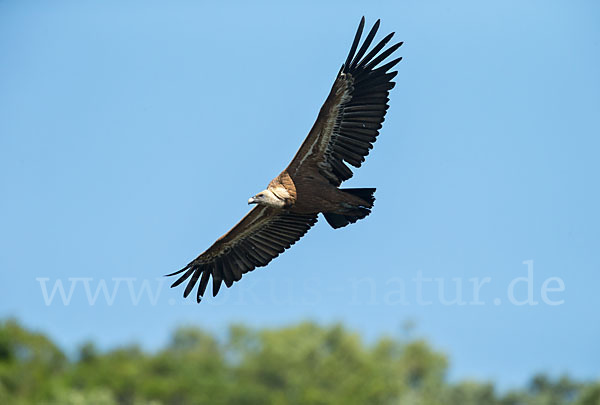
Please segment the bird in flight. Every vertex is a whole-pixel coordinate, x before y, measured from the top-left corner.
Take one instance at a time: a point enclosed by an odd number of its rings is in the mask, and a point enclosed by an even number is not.
[[[256,205],[245,217],[210,247],[182,269],[166,276],[181,275],[170,287],[175,287],[187,281],[183,296],[187,297],[199,282],[195,299],[200,303],[212,275],[212,292],[215,297],[223,282],[229,287],[246,273],[267,264],[299,240],[317,221],[318,216],[321,212],[331,227],[340,228],[364,218],[369,215],[373,206],[375,188],[339,188],[342,182],[352,177],[353,173],[347,164],[359,168],[375,142],[388,108],[389,93],[396,83],[392,82],[398,71],[390,71],[402,58],[397,58],[381,64],[401,46],[402,41],[384,49],[395,33],[390,33],[369,50],[380,24],[378,19],[360,45],[365,22],[362,17],[348,55],[337,76],[329,95],[321,108],[316,121],[288,167],[270,182],[267,188],[249,199],[247,203]]]

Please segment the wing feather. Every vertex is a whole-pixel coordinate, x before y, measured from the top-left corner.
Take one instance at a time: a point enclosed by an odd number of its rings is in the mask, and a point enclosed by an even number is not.
[[[352,68],[356,68],[359,62],[371,44],[375,36],[380,25],[380,20],[378,19],[371,29],[361,47],[355,56],[350,66]]]
[[[223,281],[227,287],[241,279],[242,275],[258,267],[264,266],[300,239],[317,221],[317,214],[300,215],[283,210],[277,210],[262,206],[257,206],[252,210],[235,226],[208,249],[182,269],[167,276],[174,276],[183,273],[170,287],[175,287],[189,279],[184,292],[184,297],[188,296],[200,280],[196,299],[199,303],[206,290],[209,280],[212,276],[212,292],[214,297],[218,292]]]
[[[349,66],[352,60],[352,58],[360,41],[364,27],[365,21],[365,19],[363,15],[360,22],[352,44],[351,49],[349,53],[346,61],[344,65]]]
[[[380,66],[378,66],[401,46],[402,41],[385,49],[395,33],[388,34],[368,51],[373,42],[380,25],[380,20],[375,23],[360,46],[360,40],[364,26],[364,16],[361,21],[345,63],[342,67],[312,129],[294,158],[286,170],[293,179],[302,175],[304,169],[312,165],[318,167],[320,173],[337,187],[344,181],[352,177],[353,173],[346,163],[359,168],[369,153],[382,125],[388,108],[389,92],[396,85],[393,81],[398,71],[389,71],[403,58],[397,58]]]

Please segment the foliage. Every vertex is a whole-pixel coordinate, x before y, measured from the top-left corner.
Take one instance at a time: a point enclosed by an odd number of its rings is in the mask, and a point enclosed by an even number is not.
[[[575,382],[566,377],[552,379],[544,375],[534,376],[526,389],[499,394],[492,383],[471,381],[451,383],[446,380],[447,358],[422,340],[403,341],[384,337],[373,345],[366,345],[359,336],[339,325],[325,327],[309,322],[285,328],[256,330],[239,325],[232,326],[226,338],[220,340],[200,329],[187,327],[176,330],[167,346],[155,353],[146,353],[136,346],[122,347],[103,353],[90,342],[83,344],[74,359],[70,359],[44,335],[27,330],[11,319],[0,323],[0,404],[130,405],[231,404],[302,404],[315,405],[338,404],[461,405],[600,405],[600,384]]]

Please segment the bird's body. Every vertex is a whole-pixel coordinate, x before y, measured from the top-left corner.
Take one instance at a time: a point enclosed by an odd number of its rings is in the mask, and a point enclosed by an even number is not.
[[[267,190],[276,195],[280,196],[284,196],[284,208],[291,212],[300,214],[337,213],[342,213],[347,211],[348,207],[355,206],[366,205],[365,201],[334,186],[318,173],[306,173],[302,176],[296,176],[292,177],[287,170],[285,170],[270,182]]]
[[[340,228],[370,215],[374,200],[374,188],[342,189],[339,185],[353,175],[345,162],[359,168],[375,141],[387,110],[389,90],[395,86],[392,80],[398,72],[388,72],[401,58],[396,59],[383,65],[378,65],[396,50],[402,43],[398,43],[381,52],[394,33],[387,36],[366,53],[372,42],[379,25],[379,19],[368,34],[359,50],[358,46],[364,25],[364,17],[360,24],[347,59],[337,76],[332,89],[320,111],[316,121],[305,140],[287,168],[271,181],[266,189],[248,200],[248,204],[258,204],[242,220],[204,252],[185,267],[169,276],[184,273],[172,284],[172,288],[189,279],[183,296],[188,295],[200,279],[196,300],[201,300],[211,275],[213,279],[213,295],[217,294],[223,281],[229,287],[245,273],[257,267],[264,266],[303,236],[317,221],[318,215],[322,213],[333,228]]]

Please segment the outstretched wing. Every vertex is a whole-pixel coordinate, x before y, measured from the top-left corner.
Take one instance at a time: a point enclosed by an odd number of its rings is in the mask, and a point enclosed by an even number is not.
[[[258,267],[264,266],[301,238],[317,221],[317,214],[300,215],[263,206],[256,206],[236,225],[228,232],[220,238],[208,249],[182,269],[166,276],[172,276],[183,273],[170,287],[175,287],[190,279],[183,293],[186,298],[200,279],[197,291],[197,302],[200,302],[204,294],[210,277],[212,276],[213,296],[217,294],[223,280],[228,288],[236,281],[240,280],[242,275]]]
[[[320,173],[334,185],[337,186],[354,175],[345,162],[355,167],[360,167],[376,139],[388,108],[389,92],[395,84],[392,80],[398,71],[389,72],[402,58],[395,59],[383,65],[378,66],[402,45],[402,41],[384,49],[395,33],[388,34],[367,53],[368,49],[372,43],[381,21],[376,22],[357,51],[365,21],[363,16],[360,23],[348,56],[339,73],[328,97],[321,109],[314,125],[301,147],[287,169],[293,179],[308,165],[316,165]]]

